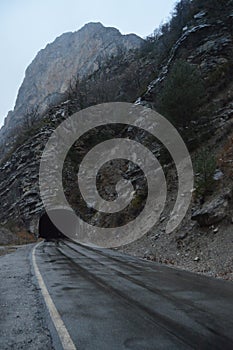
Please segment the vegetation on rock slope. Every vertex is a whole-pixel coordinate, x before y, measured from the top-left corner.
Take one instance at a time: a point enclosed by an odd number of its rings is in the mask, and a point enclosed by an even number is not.
[[[47,138],[58,124],[76,111],[98,103],[114,101],[122,101],[135,102],[140,96],[140,103],[160,111],[166,115],[179,130],[196,160],[197,191],[194,195],[193,207],[177,233],[170,237],[164,237],[163,232],[166,219],[157,226],[146,238],[125,249],[143,256],[146,250],[150,251],[155,260],[163,262],[170,261],[178,265],[189,264],[202,253],[205,238],[208,244],[204,255],[208,256],[209,236],[213,242],[219,242],[222,234],[229,248],[231,244],[227,237],[232,209],[231,191],[233,187],[232,181],[233,151],[232,146],[233,88],[231,79],[233,71],[232,57],[233,53],[233,1],[193,0],[182,0],[177,4],[171,21],[163,25],[147,38],[141,49],[135,51],[123,52],[102,62],[97,71],[90,75],[81,78],[78,74],[71,78],[69,89],[63,97],[63,103],[52,108],[43,115],[31,120],[31,115],[25,115],[24,133],[20,135],[14,149],[10,152],[2,167],[4,189],[0,189],[0,196],[8,186],[7,204],[0,217],[2,222],[5,214],[9,213],[28,228],[35,227],[31,223],[37,220],[43,208],[38,205],[39,198],[32,197],[33,191],[38,191],[36,178],[25,180],[24,174],[20,173],[23,163],[22,159],[28,157],[30,150],[37,159],[34,173],[38,172],[39,157]],[[136,138],[150,147],[163,163],[168,163],[171,159],[162,153],[155,141],[135,130],[129,135],[123,125],[113,131],[107,128],[87,136],[72,148],[66,160],[66,167],[64,171],[64,180],[67,196],[73,206],[77,205],[77,194],[74,188],[77,170],[77,159],[81,159],[90,146],[113,135]],[[216,203],[226,203],[226,210],[221,217],[224,218],[221,223],[202,228],[190,222],[191,215],[198,210],[209,210],[208,214],[213,220]],[[223,254],[215,247],[211,256],[208,269],[206,261],[197,271],[214,268],[221,272],[210,262],[215,260],[215,254],[226,270],[230,263],[230,258],[225,249]],[[175,197],[177,189],[174,185],[176,177],[173,171],[167,172],[170,197]],[[138,214],[140,201],[144,201],[144,194],[139,192],[133,202],[134,208],[126,214],[133,215]],[[223,176],[219,181],[212,180],[216,170],[223,172]],[[16,184],[18,186],[17,199],[11,196]],[[25,171],[29,169],[27,176],[31,174],[30,164],[24,161]],[[211,152],[207,153],[203,156],[202,152],[203,146],[208,146]],[[99,220],[95,213],[89,212],[90,217],[94,220]],[[165,217],[169,216],[168,207],[165,211]],[[126,166],[122,162],[121,169]],[[39,150],[38,142],[42,145]],[[208,202],[208,209],[204,206]],[[84,146],[87,140],[88,147]]]

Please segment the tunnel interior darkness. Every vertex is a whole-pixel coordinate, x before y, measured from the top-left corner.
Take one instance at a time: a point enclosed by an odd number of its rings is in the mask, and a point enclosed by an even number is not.
[[[39,227],[38,229],[39,237],[48,240],[52,239],[56,239],[67,238],[54,224],[51,220],[47,212],[46,212],[41,215],[39,222]],[[76,229],[75,225],[74,216],[72,212],[66,209],[52,209],[54,210],[50,210],[49,214],[56,218],[60,222],[62,226],[64,225],[65,227],[69,229],[68,236],[72,236],[76,233],[75,229]]]

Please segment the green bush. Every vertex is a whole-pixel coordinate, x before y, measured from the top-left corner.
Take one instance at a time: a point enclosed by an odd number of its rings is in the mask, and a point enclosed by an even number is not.
[[[177,60],[174,64],[170,71],[158,96],[158,111],[177,125],[186,126],[190,120],[194,119],[205,95],[204,84],[196,67],[182,60]]]
[[[210,193],[211,193],[213,189],[214,179],[214,174],[216,170],[216,160],[214,156],[209,148],[203,148],[198,154],[196,158],[194,163],[194,167],[196,175],[195,182],[195,186],[197,195],[200,196],[204,197]]]

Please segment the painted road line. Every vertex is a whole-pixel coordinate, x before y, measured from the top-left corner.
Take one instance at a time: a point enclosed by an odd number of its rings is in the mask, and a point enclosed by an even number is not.
[[[74,344],[64,323],[50,295],[37,265],[35,253],[38,246],[42,244],[44,242],[41,242],[35,246],[32,251],[32,256],[33,266],[36,278],[37,278],[39,285],[51,318],[54,325],[56,329],[64,350],[77,350],[76,346]]]

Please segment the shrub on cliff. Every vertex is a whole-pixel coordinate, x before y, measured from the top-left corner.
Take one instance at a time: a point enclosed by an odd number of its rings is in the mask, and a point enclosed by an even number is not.
[[[196,175],[195,182],[196,194],[204,199],[206,195],[207,195],[212,192],[214,183],[214,174],[216,170],[216,160],[210,149],[206,148],[202,148],[204,149],[201,149],[196,158],[194,164],[195,171]]]
[[[163,87],[158,96],[158,111],[177,125],[187,126],[190,120],[196,119],[198,109],[202,102],[205,95],[204,84],[196,67],[182,60],[176,61],[168,74]]]

